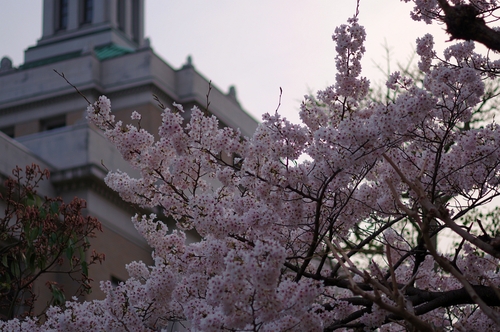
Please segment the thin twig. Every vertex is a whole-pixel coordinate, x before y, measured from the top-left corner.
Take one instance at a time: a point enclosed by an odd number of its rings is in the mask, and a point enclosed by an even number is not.
[[[282,93],[283,92],[281,86],[280,89],[279,100],[278,105],[275,111],[275,113],[278,113],[278,111],[281,105]]]
[[[206,107],[205,109],[207,113],[209,112],[209,108],[210,104],[209,98],[212,88],[212,82],[210,79],[209,84],[208,91],[206,95]]]
[[[65,77],[64,73],[61,73],[59,72],[55,69],[53,69],[56,74],[57,74],[64,79],[67,83],[69,85],[75,89],[77,93],[85,99],[88,104],[88,105],[92,105],[92,104],[84,94],[74,85]]]

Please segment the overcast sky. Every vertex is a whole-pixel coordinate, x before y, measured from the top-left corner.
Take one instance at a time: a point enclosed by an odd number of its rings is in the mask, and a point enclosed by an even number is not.
[[[330,39],[335,27],[343,23],[356,12],[356,0],[146,0],[146,20],[145,33],[150,39],[154,51],[176,69],[183,65],[190,54],[196,69],[223,91],[227,91],[230,85],[235,85],[241,105],[258,120],[264,112],[274,112],[278,103],[279,88],[284,89],[280,112],[297,123],[299,106],[304,94],[316,91],[334,83],[335,71],[335,44]],[[386,65],[384,44],[391,48],[391,58],[394,68],[397,61],[405,63],[413,51],[416,38],[430,32],[436,35],[438,41],[445,41],[446,37],[442,26],[414,22],[408,17],[412,5],[395,0],[361,0],[359,17],[367,32],[367,51],[363,64],[364,73],[372,82],[382,79],[374,64]],[[41,36],[42,0],[0,0],[0,57],[9,56],[16,66],[22,64],[26,47],[34,45]]]

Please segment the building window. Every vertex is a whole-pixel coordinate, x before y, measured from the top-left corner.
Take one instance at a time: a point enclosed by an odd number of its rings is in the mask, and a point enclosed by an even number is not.
[[[118,27],[121,31],[125,31],[126,21],[126,8],[125,0],[118,0],[117,3],[117,17]]]
[[[81,23],[84,24],[92,23],[94,7],[93,4],[93,0],[85,0],[81,1]]]
[[[58,29],[63,30],[67,29],[68,24],[68,20],[69,0],[59,0],[58,13]]]
[[[4,133],[6,135],[12,138],[14,138],[15,134],[15,127],[13,126],[10,126],[6,127],[0,128],[0,131]]]
[[[42,120],[40,124],[41,124],[41,131],[45,131],[63,127],[67,126],[66,125],[66,117],[64,114],[63,116],[59,116]]]
[[[139,23],[140,11],[139,0],[132,0],[132,30],[133,40],[138,43],[139,41]]]

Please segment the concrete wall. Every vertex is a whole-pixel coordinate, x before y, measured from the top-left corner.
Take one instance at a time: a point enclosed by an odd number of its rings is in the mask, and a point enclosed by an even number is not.
[[[0,132],[0,155],[3,156],[0,160],[0,179],[12,176],[12,170],[17,166],[22,167],[24,170],[26,165],[37,164],[43,169],[52,169],[53,166],[39,158],[27,148],[23,145]],[[55,190],[49,181],[44,181],[40,184],[39,191],[40,195],[55,196]]]

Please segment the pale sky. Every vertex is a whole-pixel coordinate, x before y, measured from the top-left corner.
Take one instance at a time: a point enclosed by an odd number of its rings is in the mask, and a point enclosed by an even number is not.
[[[299,121],[298,114],[299,105],[305,94],[316,91],[334,83],[335,73],[335,44],[330,39],[335,27],[343,23],[356,12],[356,0],[146,0],[146,16],[145,35],[150,38],[154,51],[173,67],[178,68],[185,62],[188,55],[192,56],[195,68],[225,93],[231,84],[236,86],[238,98],[243,108],[259,120],[264,112],[274,112],[278,104],[279,88],[284,89],[280,112],[295,122]],[[364,75],[372,81],[380,80],[382,76],[375,67],[375,63],[386,66],[384,43],[391,49],[393,69],[397,61],[406,63],[414,48],[416,38],[428,32],[435,34],[437,40],[444,42],[447,38],[442,26],[413,22],[408,15],[412,5],[395,0],[361,0],[359,17],[367,32],[367,50],[363,64]],[[42,0],[0,0],[0,57],[9,56],[16,67],[23,63],[25,49],[36,44],[41,35]]]

